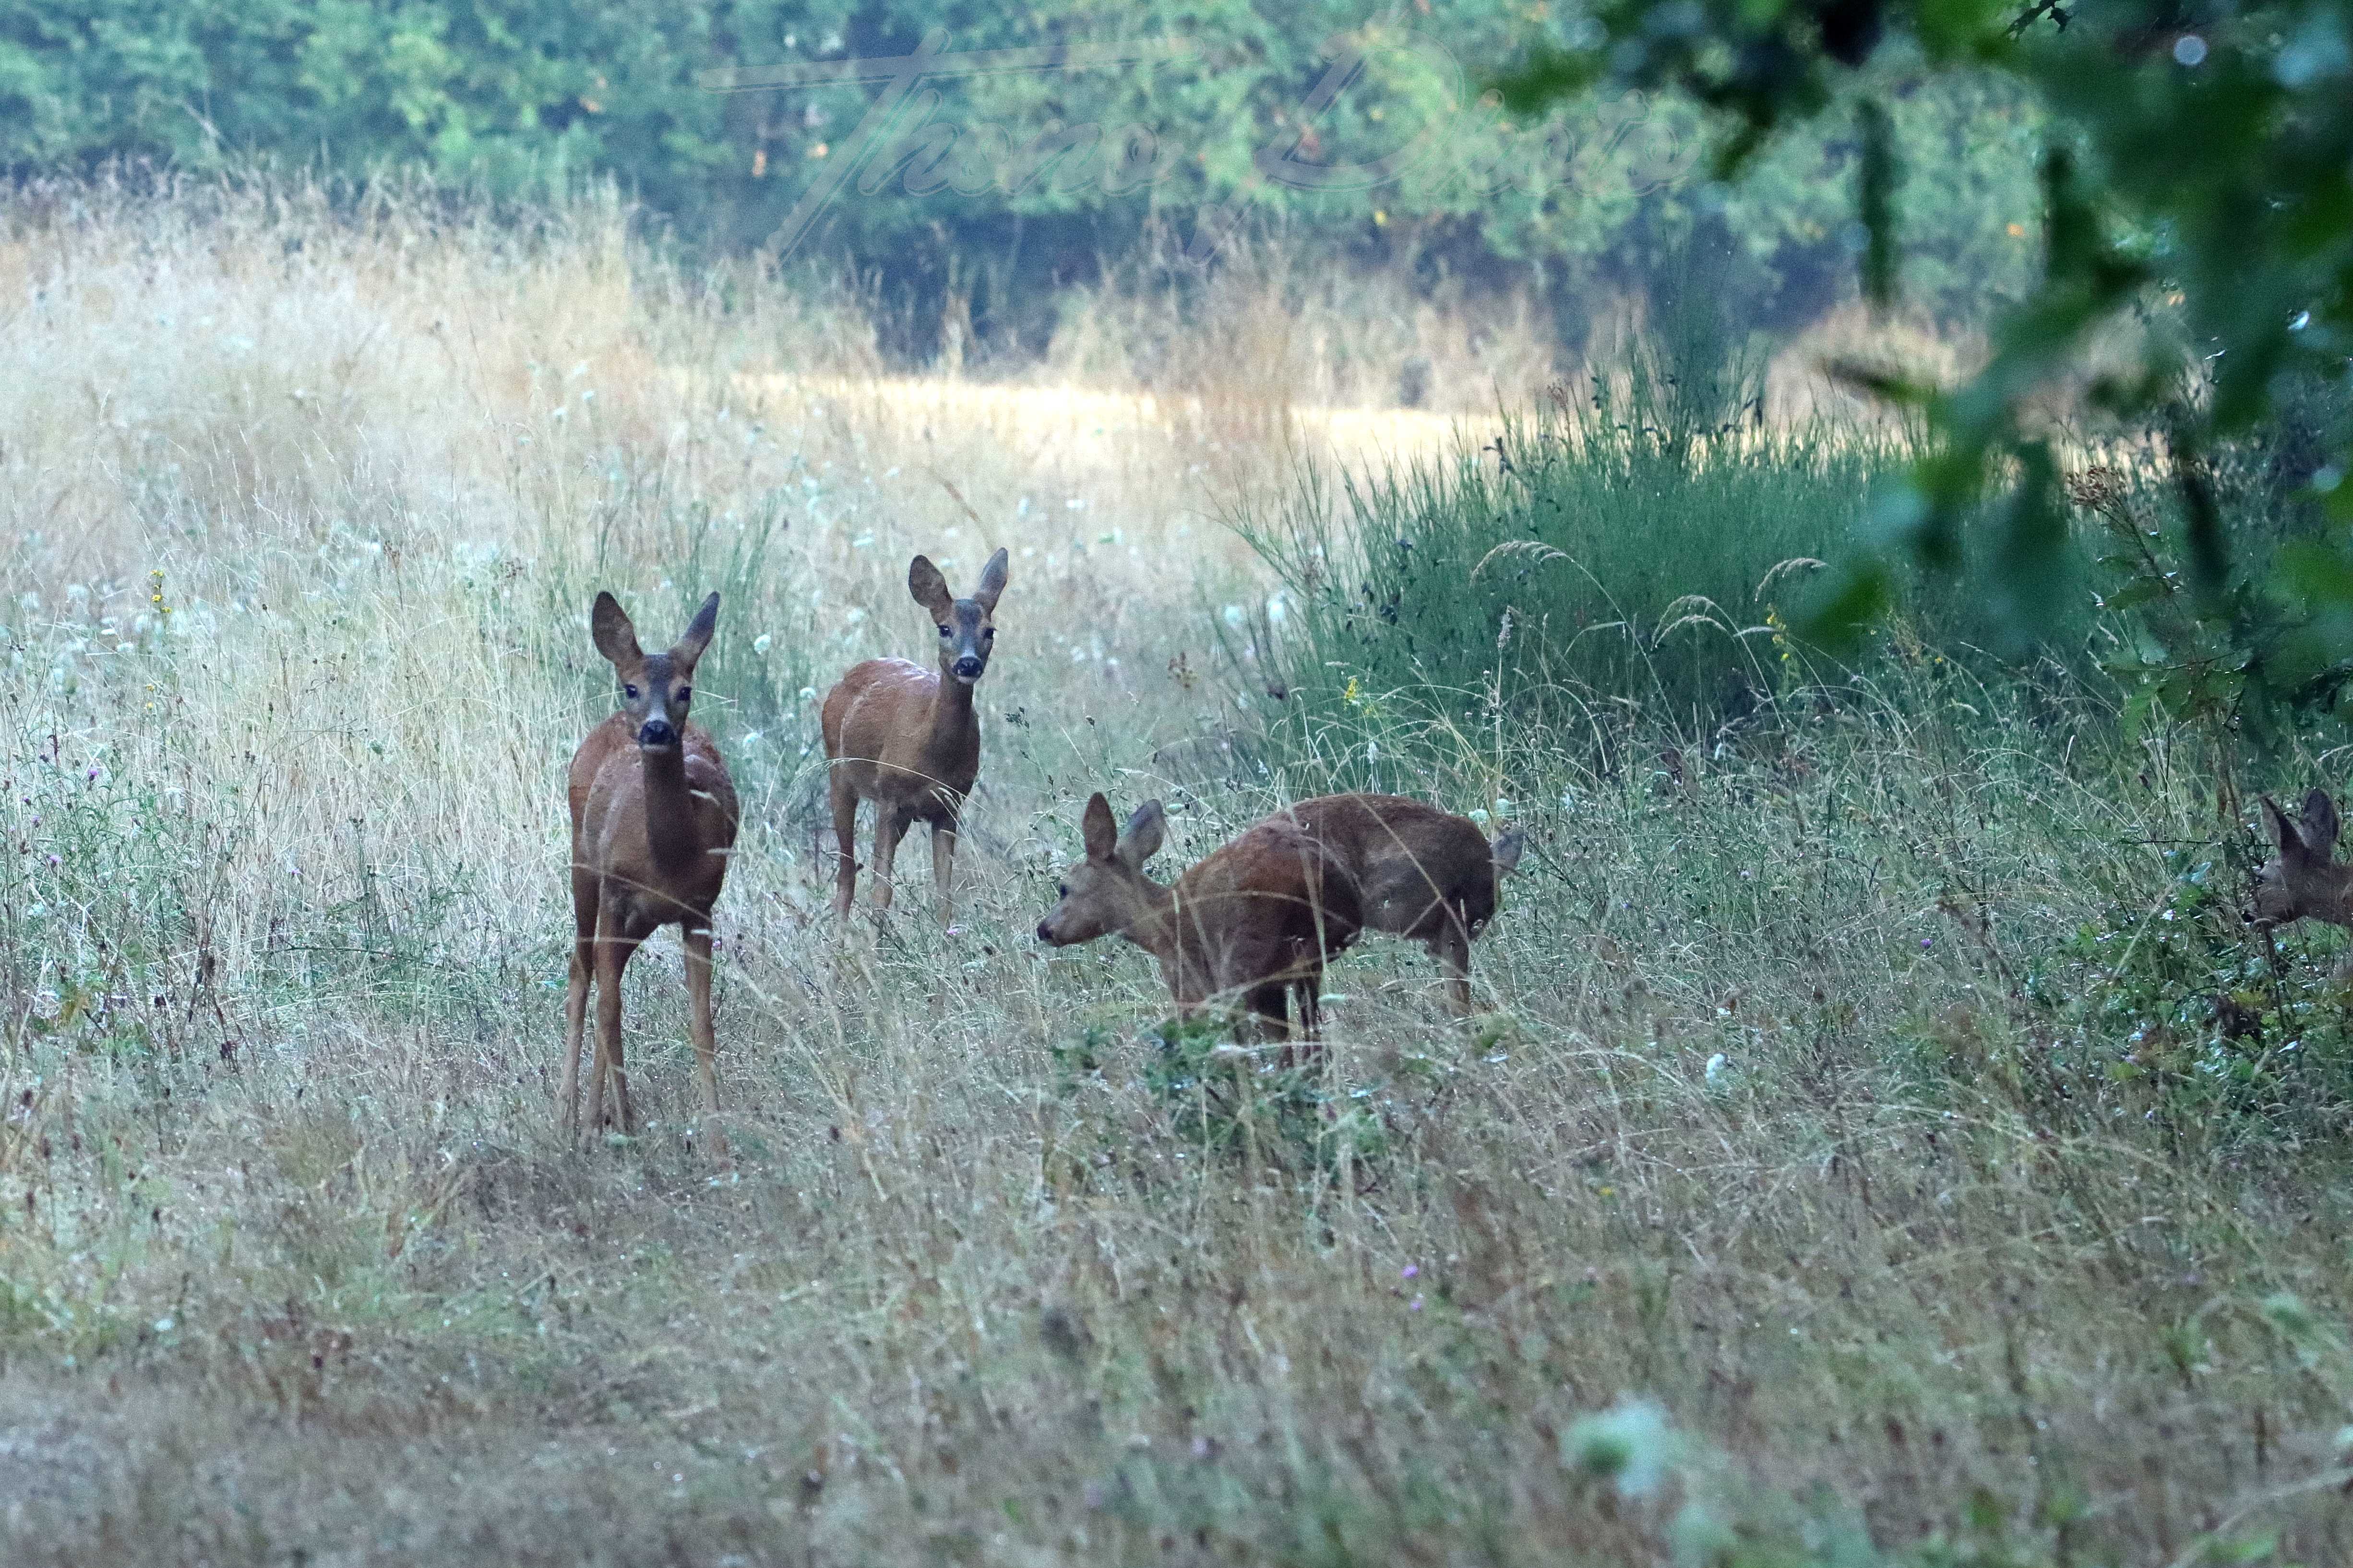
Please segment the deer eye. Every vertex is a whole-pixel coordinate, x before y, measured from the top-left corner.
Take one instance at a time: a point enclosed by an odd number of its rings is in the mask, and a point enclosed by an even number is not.
[[[639,695],[638,689],[634,685],[625,684],[624,689],[626,698],[630,700],[636,700]]]
[[[993,640],[995,633],[993,627],[984,628],[982,635],[983,640]]]
[[[951,635],[949,626],[945,625],[939,625],[937,628],[941,636],[945,637]]]
[[[1058,887],[1058,897],[1068,898],[1070,894],[1070,890],[1066,883],[1060,883]]]
[[[675,700],[682,704],[687,702],[691,700],[691,687],[681,687],[677,691]]]

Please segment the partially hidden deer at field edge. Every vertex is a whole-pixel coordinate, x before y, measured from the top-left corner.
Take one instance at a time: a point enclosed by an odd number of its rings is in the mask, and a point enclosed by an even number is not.
[[[2268,795],[2262,798],[2263,816],[2277,853],[2256,872],[2255,919],[2263,925],[2282,924],[2307,917],[2340,926],[2353,927],[2353,864],[2332,859],[2340,829],[2337,808],[2327,791],[2316,787],[2304,798],[2300,821],[2291,820]]]
[[[570,967],[560,1123],[569,1133],[578,1113],[578,1078],[586,1010],[592,975],[596,988],[596,1052],[589,1080],[586,1134],[593,1138],[604,1119],[604,1090],[609,1078],[619,1127],[626,1133],[635,1127],[622,1058],[621,973],[639,944],[662,924],[679,924],[682,930],[692,1038],[711,1145],[723,1156],[727,1146],[719,1124],[711,1004],[712,910],[723,886],[738,826],[738,800],[724,763],[708,733],[687,722],[693,672],[713,633],[720,595],[709,595],[677,644],[662,654],[641,651],[631,621],[610,593],[599,592],[591,616],[595,647],[613,666],[621,687],[622,708],[590,731],[575,752],[568,773],[575,944]]]
[[[1502,877],[1517,868],[1525,837],[1517,827],[1501,834],[1492,844],[1473,822],[1420,801],[1394,795],[1353,793],[1310,798],[1275,813],[1267,821],[1294,823],[1345,863],[1357,883],[1366,928],[1419,941],[1448,975],[1450,1005],[1460,1015],[1471,1011],[1470,946],[1496,913]]]
[[[1334,851],[1295,826],[1272,818],[1250,827],[1166,887],[1150,879],[1142,868],[1164,842],[1166,812],[1156,799],[1139,806],[1122,831],[1104,795],[1090,797],[1082,818],[1085,857],[1065,872],[1056,905],[1037,927],[1039,940],[1062,947],[1116,934],[1154,953],[1180,1013],[1193,1013],[1219,1001],[1239,1001],[1274,1038],[1290,1034],[1287,1001],[1296,998],[1301,1037],[1314,1039],[1324,962],[1353,942],[1364,923],[1356,880]]]
[[[932,616],[939,636],[936,670],[900,658],[877,658],[853,666],[826,696],[821,713],[821,734],[829,766],[829,801],[838,845],[836,914],[847,917],[852,906],[857,866],[853,850],[858,804],[863,799],[875,803],[872,870],[876,907],[891,908],[895,855],[906,830],[918,819],[930,825],[937,908],[944,925],[952,919],[951,876],[961,812],[978,773],[982,742],[975,705],[975,687],[987,669],[996,635],[992,616],[1008,579],[1008,552],[1000,547],[989,559],[970,598],[954,598],[940,570],[921,553],[911,561],[908,582],[910,595]]]

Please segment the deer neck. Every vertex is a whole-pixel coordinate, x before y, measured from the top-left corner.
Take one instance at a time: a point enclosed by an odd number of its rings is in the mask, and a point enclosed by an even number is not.
[[[1144,911],[1118,933],[1154,955],[1173,984],[1179,971],[1183,944],[1180,939],[1179,910],[1175,889],[1145,879]]]
[[[935,753],[967,744],[976,731],[974,697],[976,688],[956,679],[949,668],[943,668],[937,673],[937,689],[934,700],[929,745]]]
[[[2315,906],[2310,912],[2322,921],[2353,930],[2353,862],[2332,864],[2316,892]]]
[[[656,867],[665,871],[688,869],[702,861],[706,848],[694,797],[689,784],[684,766],[685,748],[682,744],[666,752],[641,752],[648,843]]]

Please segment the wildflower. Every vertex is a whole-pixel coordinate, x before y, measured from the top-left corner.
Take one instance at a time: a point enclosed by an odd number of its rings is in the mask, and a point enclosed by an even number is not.
[[[772,645],[772,637],[768,634],[763,633],[754,638],[752,645],[753,650],[756,655],[765,655]]]
[[[1415,1279],[1419,1272],[1418,1265],[1409,1264],[1401,1270],[1401,1279],[1408,1280]]]

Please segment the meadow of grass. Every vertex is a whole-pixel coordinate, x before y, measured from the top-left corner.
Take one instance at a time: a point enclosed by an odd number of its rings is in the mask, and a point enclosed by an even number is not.
[[[2253,847],[2199,733],[2122,731],[2098,687],[1985,680],[1905,637],[1857,673],[1757,637],[1757,710],[1704,736],[1633,689],[1556,713],[1503,707],[1400,733],[1378,668],[1303,742],[1266,724],[1255,672],[1276,581],[1221,520],[1276,505],[1314,448],[1249,391],[1229,418],[1119,425],[1055,439],[892,394],[858,310],[751,274],[690,276],[631,242],[615,208],[484,216],[412,194],[341,205],[290,186],[125,192],[21,190],[0,211],[0,1543],[9,1563],[2337,1563],[2348,1560],[2348,1006],[2326,935],[2249,936],[2232,912]],[[1529,827],[1533,849],[1474,957],[1485,1014],[1456,1024],[1419,950],[1374,939],[1334,966],[1325,1058],[1292,1077],[1174,1030],[1143,954],[1033,941],[1090,790],[1176,805],[1164,874],[1282,799],[1319,792],[1386,739],[1382,784]],[[568,1150],[552,1115],[568,931],[563,768],[611,693],[585,623],[599,585],[663,636],[712,587],[724,601],[695,710],[726,749],[747,813],[718,925],[719,1079],[734,1167],[700,1148],[675,937],[632,966],[628,1032],[642,1136]],[[919,548],[964,582],[996,543],[1012,548],[955,931],[923,919],[927,858],[911,847],[894,922],[826,920],[812,697],[853,658],[927,646],[903,574]]]

